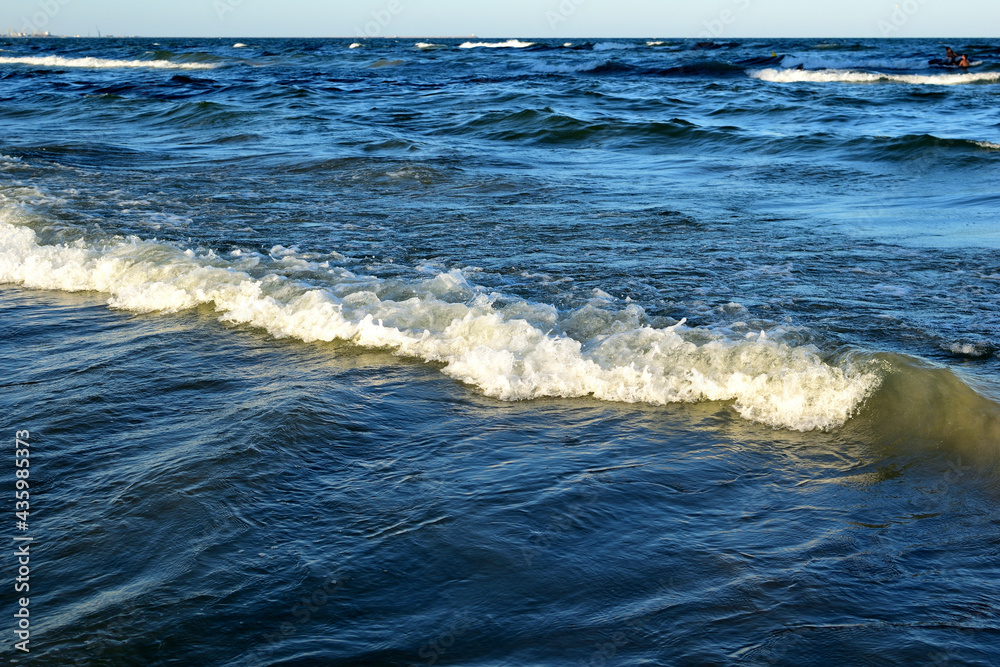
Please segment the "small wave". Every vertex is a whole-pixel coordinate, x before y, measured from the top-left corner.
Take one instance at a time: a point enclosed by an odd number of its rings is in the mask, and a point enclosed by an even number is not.
[[[84,68],[93,69],[116,68],[188,69],[212,69],[216,65],[207,63],[180,63],[162,60],[116,60],[91,57],[77,58],[68,58],[57,56],[41,56],[39,57],[0,57],[0,64],[28,65],[51,68]]]
[[[818,70],[772,69],[768,68],[747,73],[753,78],[775,83],[794,83],[798,82],[817,83],[839,82],[844,83],[880,83],[887,82],[917,85],[957,85],[981,83],[991,83],[1000,81],[1000,72],[923,75],[905,74],[890,74],[878,72],[869,72],[846,70]]]
[[[728,77],[744,75],[745,69],[738,65],[723,61],[709,60],[662,69],[648,70],[643,73],[661,76],[700,77]]]
[[[590,61],[576,64],[560,64],[540,62],[534,64],[531,68],[532,72],[543,74],[567,74],[590,73],[604,73],[601,69],[609,64],[607,61]]]
[[[422,50],[438,50],[450,48],[446,45],[442,44],[431,43],[425,42],[419,42],[415,44],[415,48]]]
[[[652,121],[633,121],[609,118],[587,119],[559,113],[549,107],[538,109],[526,109],[514,112],[489,112],[446,131],[473,133],[489,140],[532,144],[578,146],[613,146],[635,148],[662,147],[666,142],[677,150],[684,146],[732,146],[742,139],[729,128],[701,127],[681,118],[675,118]]]
[[[946,350],[957,356],[972,359],[980,359],[991,356],[997,351],[995,346],[986,342],[977,342],[973,343],[967,342],[957,342],[946,346]]]
[[[832,428],[845,424],[879,383],[878,375],[863,369],[828,363],[814,350],[761,335],[730,337],[702,329],[685,329],[683,320],[666,329],[643,325],[643,311],[634,305],[614,314],[590,304],[566,315],[550,305],[505,298],[500,305],[457,270],[441,273],[403,289],[374,277],[363,279],[288,251],[261,255],[243,252],[227,260],[210,251],[185,250],[170,244],[133,238],[100,242],[44,243],[32,229],[18,222],[17,208],[0,209],[0,282],[40,289],[107,293],[110,307],[136,312],[176,312],[201,306],[213,307],[223,322],[253,326],[280,338],[295,338],[306,342],[339,340],[442,364],[442,372],[500,400],[520,400],[547,397],[591,397],[608,401],[662,405],[681,402],[726,401],[745,419],[801,431]],[[328,273],[326,286],[308,285],[285,276],[289,268]],[[571,330],[587,331],[574,339]]]
[[[624,76],[679,77],[724,77],[741,76],[746,72],[742,67],[728,63],[715,61],[706,61],[666,68],[651,68],[641,67],[617,60],[593,60],[569,64],[537,63],[532,67],[532,71],[545,74],[570,74],[574,73],[607,76],[620,75]]]
[[[881,157],[891,157],[911,159],[917,158],[927,160],[929,151],[949,151],[978,153],[984,150],[1000,150],[1000,144],[961,138],[943,138],[928,134],[918,135],[904,135],[896,137],[866,137],[849,140],[846,145],[868,151],[872,151]]]
[[[246,43],[238,42],[234,44],[233,44],[232,48],[243,48],[247,47]]]
[[[591,63],[590,66],[580,70],[582,72],[598,75],[629,74],[638,74],[643,72],[644,70],[632,65],[615,60],[611,60],[598,63]]]
[[[458,46],[463,49],[482,48],[515,48],[520,49],[535,46],[534,42],[526,42],[515,39],[511,39],[503,42],[465,42]]]
[[[357,42],[353,42],[355,43],[350,44],[348,48],[351,49],[362,48],[363,44]]]
[[[697,43],[692,46],[692,50],[711,50],[736,48],[741,45],[737,42],[722,42],[705,41]]]
[[[635,44],[618,42],[601,42],[599,43],[595,43],[592,47],[592,51],[621,50],[631,50],[637,48]]]

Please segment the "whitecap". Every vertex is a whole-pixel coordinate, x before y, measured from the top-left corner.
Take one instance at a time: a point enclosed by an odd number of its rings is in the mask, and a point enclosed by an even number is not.
[[[534,46],[534,42],[526,42],[515,39],[511,39],[504,42],[465,42],[460,45],[459,48],[467,49],[476,48],[524,48]]]
[[[765,81],[776,83],[794,83],[798,82],[817,83],[901,83],[915,85],[958,85],[980,83],[988,83],[1000,81],[1000,72],[922,75],[908,74],[890,74],[886,73],[828,69],[820,70],[777,69],[769,68],[749,72],[750,77]]]
[[[215,68],[215,64],[203,63],[180,63],[163,60],[116,60],[91,57],[75,58],[69,58],[58,56],[38,56],[34,57],[0,57],[0,64],[25,65],[54,68],[86,68],[90,69],[123,68],[181,69],[210,69]]]

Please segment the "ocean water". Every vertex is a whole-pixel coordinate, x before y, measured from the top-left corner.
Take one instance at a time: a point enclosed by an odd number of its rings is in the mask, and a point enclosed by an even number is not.
[[[710,44],[679,40],[376,40],[0,39],[0,350],[8,535],[30,541],[30,654],[16,649],[20,593],[5,592],[3,642],[8,660],[33,665],[927,665],[1000,664],[1000,121],[1000,41],[750,40]],[[28,431],[31,515],[22,527],[15,521],[15,433]],[[950,45],[976,62],[967,72],[929,64]],[[6,550],[4,577],[13,583],[21,539]]]

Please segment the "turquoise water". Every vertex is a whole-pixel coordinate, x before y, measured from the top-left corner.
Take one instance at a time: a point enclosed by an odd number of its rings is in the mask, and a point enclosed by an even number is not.
[[[10,535],[32,538],[30,655],[16,650],[15,618],[3,636],[11,659],[33,664],[236,665],[992,664],[998,660],[998,451],[1000,428],[997,184],[1000,132],[994,113],[1000,74],[997,42],[951,43],[979,63],[966,72],[930,65],[946,44],[937,40],[688,42],[664,40],[520,42],[289,40],[44,40],[0,40],[0,285],[3,429],[30,431],[30,528]],[[13,452],[3,482],[14,488]]]

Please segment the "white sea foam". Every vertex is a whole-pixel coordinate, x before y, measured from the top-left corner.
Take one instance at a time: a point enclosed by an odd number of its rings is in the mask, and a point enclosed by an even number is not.
[[[234,43],[232,48],[244,48],[247,46],[246,44],[241,42]]]
[[[447,45],[439,44],[424,42],[419,42],[415,44],[416,48],[420,50],[436,50],[445,49],[449,47]]]
[[[526,48],[534,45],[534,43],[522,41],[516,39],[512,39],[504,42],[465,42],[460,45],[459,48],[467,49],[476,48]]]
[[[591,396],[605,400],[661,405],[674,402],[731,401],[742,417],[778,427],[803,430],[830,428],[845,423],[879,381],[873,373],[829,365],[812,348],[790,345],[755,332],[741,338],[683,326],[656,329],[642,324],[642,309],[632,305],[616,313],[597,295],[593,303],[566,315],[548,305],[505,299],[503,308],[457,270],[441,272],[396,294],[388,283],[373,277],[357,277],[343,269],[326,269],[330,282],[316,287],[286,277],[304,271],[318,272],[331,265],[299,256],[295,249],[277,246],[264,256],[243,251],[221,258],[210,252],[187,251],[170,244],[131,238],[102,243],[45,244],[24,222],[16,208],[0,209],[0,281],[33,288],[106,293],[111,307],[139,312],[175,312],[205,304],[217,310],[222,321],[260,327],[276,337],[293,337],[307,342],[342,340],[443,364],[443,372],[503,400]]]
[[[975,145],[985,149],[994,150],[1000,150],[1000,143],[996,143],[987,141],[974,141]]]
[[[361,48],[363,46],[361,43],[355,42],[351,44],[350,44],[348,48],[351,49]]]
[[[989,347],[980,344],[970,343],[953,343],[947,347],[952,352],[959,355],[970,357],[981,357],[989,354]]]
[[[902,74],[893,74],[847,70],[805,70],[769,68],[750,72],[749,76],[765,81],[779,83],[807,82],[820,83],[834,82],[851,83],[901,83],[917,85],[956,85],[995,82],[1000,81],[1000,72],[922,75]]]
[[[39,56],[35,57],[0,57],[0,64],[29,65],[38,67],[59,68],[86,68],[90,69],[123,68],[183,69],[212,69],[216,65],[208,63],[183,63],[161,60],[116,60],[90,57],[78,58],[67,58],[59,56]]]

